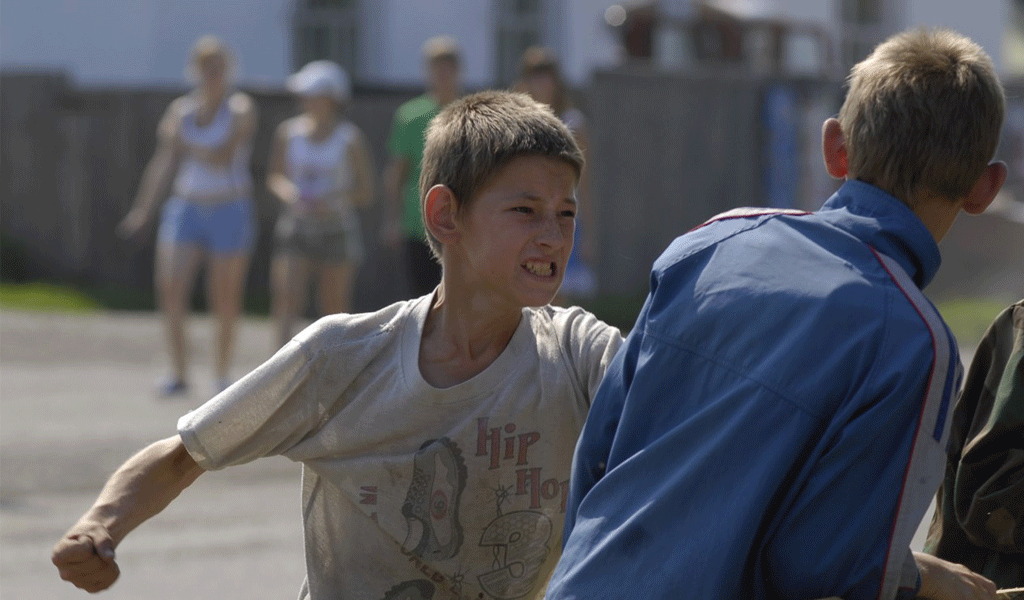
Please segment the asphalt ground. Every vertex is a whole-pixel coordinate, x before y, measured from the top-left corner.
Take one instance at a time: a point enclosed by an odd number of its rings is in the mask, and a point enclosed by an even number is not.
[[[166,368],[160,322],[151,314],[106,313],[75,315],[4,311],[0,315],[0,595],[5,600],[38,599],[82,599],[89,595],[61,580],[49,557],[53,544],[91,504],[107,476],[130,455],[152,441],[174,434],[178,417],[204,401],[214,390],[210,363],[212,332],[207,318],[195,318],[190,325],[194,361],[192,395],[176,400],[158,400],[152,390]],[[163,512],[130,534],[117,550],[122,577],[101,597],[108,600],[251,599],[295,599],[304,575],[299,488],[300,466],[280,457],[225,471],[206,473]],[[266,360],[273,351],[269,323],[247,319],[239,330],[236,376]]]
[[[192,394],[176,400],[158,400],[152,389],[166,369],[161,324],[153,314],[120,313],[60,314],[4,310],[0,314],[0,596],[5,600],[82,599],[88,595],[60,579],[50,560],[51,547],[92,502],[108,475],[134,452],[157,439],[173,435],[178,417],[207,399],[213,391],[211,322],[204,316],[190,322],[192,357]],[[104,600],[295,599],[304,574],[299,488],[300,466],[278,457],[220,472],[206,473],[163,512],[131,533],[117,550],[122,576],[103,596]],[[265,360],[273,352],[271,326],[265,321],[245,319],[240,327],[235,373],[237,377]],[[923,543],[923,525],[912,547],[919,549]]]

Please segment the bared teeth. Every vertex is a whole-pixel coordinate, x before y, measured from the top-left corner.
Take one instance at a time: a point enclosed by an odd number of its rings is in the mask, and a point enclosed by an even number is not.
[[[541,263],[531,262],[525,264],[526,269],[532,273],[539,276],[550,276],[553,272],[553,263]]]

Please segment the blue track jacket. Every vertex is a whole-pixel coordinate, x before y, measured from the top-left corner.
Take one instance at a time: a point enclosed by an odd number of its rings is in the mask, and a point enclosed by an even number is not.
[[[634,328],[611,365],[596,396],[576,451],[567,512],[564,553],[549,586],[547,599],[795,600],[836,596],[849,600],[911,598],[919,586],[918,572],[908,546],[943,475],[951,399],[962,371],[955,341],[939,315],[920,290],[934,275],[941,261],[937,244],[922,222],[901,202],[869,184],[850,180],[816,213],[734,210],[675,240],[654,264],[649,295]]]

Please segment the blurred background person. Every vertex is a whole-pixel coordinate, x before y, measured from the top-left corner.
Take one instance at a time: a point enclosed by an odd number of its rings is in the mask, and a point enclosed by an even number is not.
[[[555,113],[572,131],[586,158],[589,159],[588,153],[589,137],[586,119],[582,112],[571,103],[568,87],[562,75],[558,58],[550,49],[535,46],[527,49],[521,57],[519,79],[515,88],[550,106]],[[588,178],[585,171],[577,190],[578,203],[574,246],[566,270],[564,281],[553,304],[578,304],[592,298],[596,292],[597,282],[595,271],[592,266],[596,253],[596,236],[595,209],[592,196],[589,192]]]
[[[435,260],[425,240],[425,233],[420,212],[419,177],[427,125],[440,109],[461,95],[461,82],[460,78],[461,56],[457,42],[447,35],[430,38],[423,46],[427,88],[425,93],[401,105],[395,113],[388,142],[390,158],[384,173],[384,216],[381,236],[385,244],[404,255],[412,294],[415,298],[430,293],[440,281],[441,267]]]
[[[275,229],[275,250],[271,266],[272,312],[276,325],[276,341],[279,348],[291,339],[294,321],[307,307],[307,293],[312,279],[316,286],[316,306],[320,315],[350,312],[355,274],[365,255],[358,209],[369,205],[373,198],[373,169],[367,142],[361,129],[345,117],[345,110],[351,99],[351,84],[347,73],[333,61],[319,60],[309,63],[287,80],[287,88],[299,97],[302,113],[280,124],[273,139],[269,167],[268,188],[281,203],[281,213]]]
[[[230,369],[236,323],[242,308],[242,298],[255,232],[249,164],[257,117],[251,97],[232,89],[232,58],[229,50],[217,37],[203,36],[192,47],[186,74],[196,89],[172,102],[159,123],[157,149],[145,170],[132,208],[118,226],[120,236],[131,239],[139,235],[155,214],[173,177],[172,197],[162,206],[156,251],[155,282],[158,304],[163,314],[172,371],[157,387],[161,396],[181,395],[188,391],[186,318],[198,269],[205,262],[207,290],[206,299],[216,318],[214,386],[217,393],[231,384]]]

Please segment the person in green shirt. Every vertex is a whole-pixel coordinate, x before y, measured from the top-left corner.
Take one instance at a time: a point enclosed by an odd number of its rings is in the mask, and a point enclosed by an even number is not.
[[[447,35],[428,39],[423,48],[426,71],[427,89],[425,93],[401,105],[395,114],[389,139],[390,159],[384,174],[384,192],[385,210],[382,233],[382,241],[394,250],[403,254],[407,266],[409,282],[414,297],[430,293],[440,281],[440,266],[434,259],[426,242],[425,232],[420,213],[419,178],[427,126],[440,109],[461,95],[460,69],[461,57],[457,42]]]

